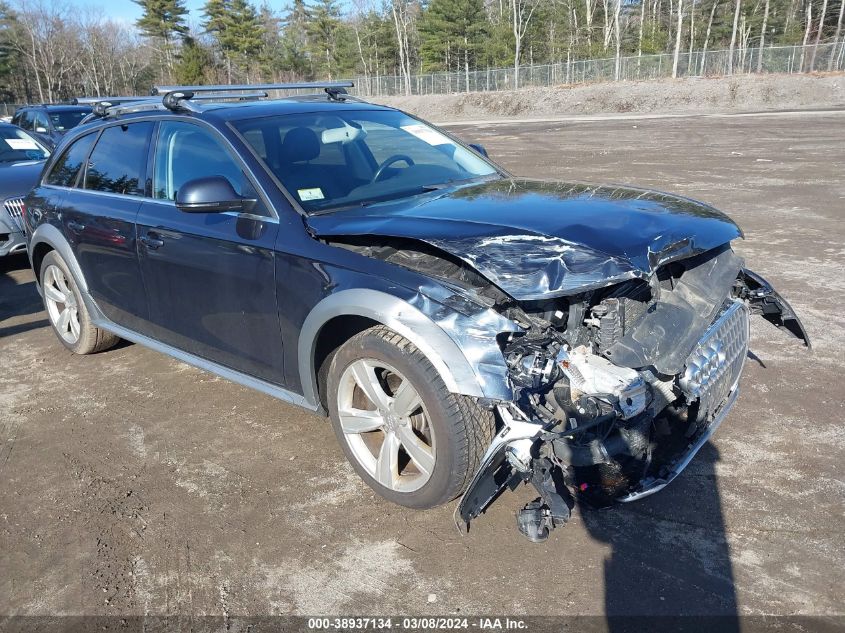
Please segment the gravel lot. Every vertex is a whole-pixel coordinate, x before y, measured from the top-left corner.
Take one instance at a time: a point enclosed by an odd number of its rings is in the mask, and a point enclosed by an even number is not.
[[[207,615],[399,613],[432,614],[844,614],[845,558],[843,547],[845,317],[840,303],[845,292],[845,112],[830,114],[697,117],[470,125],[451,128],[466,140],[484,144],[494,158],[519,175],[642,184],[702,199],[730,212],[747,233],[738,249],[751,267],[770,279],[802,316],[815,343],[812,354],[762,321],[753,328],[752,350],[735,411],[682,477],[660,494],[638,503],[601,512],[581,510],[544,545],[530,545],[515,530],[514,510],[532,496],[527,488],[505,495],[463,537],[451,521],[455,504],[424,513],[402,509],[376,498],[344,462],[328,424],[319,418],[129,343],[97,356],[77,357],[66,352],[50,331],[24,257],[0,262],[0,614],[156,614]]]

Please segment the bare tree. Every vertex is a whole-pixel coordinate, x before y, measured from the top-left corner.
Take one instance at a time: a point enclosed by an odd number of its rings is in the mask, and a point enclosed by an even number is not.
[[[411,78],[411,59],[410,40],[409,33],[412,27],[413,19],[412,9],[410,0],[393,0],[391,10],[394,23],[398,49],[401,73],[404,79],[405,89],[405,94],[410,95],[412,91]]]
[[[15,40],[14,45],[17,51],[21,54],[32,74],[40,101],[54,101],[66,95],[69,80],[80,64],[78,41],[74,36],[75,19],[68,5],[57,2],[46,3],[42,0],[30,0],[18,8],[18,22],[23,32],[23,37]]]
[[[677,26],[673,58],[672,77],[677,78],[678,65],[682,31],[683,17],[683,0],[678,0],[677,15]]]
[[[616,45],[615,56],[615,80],[620,80],[621,70],[621,33],[620,24],[621,0],[615,0],[614,19],[614,25]]]
[[[735,0],[735,8],[731,38],[729,50],[727,74],[733,74],[733,62],[735,47],[737,39],[737,30],[742,0]]]
[[[514,89],[519,88],[519,83],[520,53],[528,27],[536,9],[539,5],[541,0],[511,0],[512,30],[514,37]]]
[[[821,11],[819,18],[816,36],[811,54],[809,68],[810,72],[814,71],[815,67],[815,61],[819,44],[824,27],[824,22],[827,9],[828,0],[823,0]]]
[[[836,30],[834,35],[832,48],[829,55],[828,66],[829,71],[833,70],[835,59],[837,55],[837,45],[839,42],[840,33],[842,32],[843,18],[843,13],[845,13],[845,0],[841,0]],[[845,48],[845,36],[842,43],[843,48]]]
[[[765,39],[767,26],[770,7],[770,0],[765,0],[764,13],[762,22],[760,39],[757,63],[757,67],[756,69],[759,74],[762,70],[763,50],[765,43]]]
[[[715,11],[719,4],[718,0],[716,0],[712,5],[704,41],[702,54],[699,73],[701,75],[705,75],[705,67],[708,44],[710,39],[711,32]]]
[[[807,1],[806,20],[806,25],[802,43],[801,54],[799,64],[799,71],[803,71],[804,67],[805,53],[812,23],[812,1]]]

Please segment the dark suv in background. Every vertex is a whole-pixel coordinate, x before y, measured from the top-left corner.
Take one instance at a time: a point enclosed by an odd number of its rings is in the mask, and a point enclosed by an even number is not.
[[[733,220],[711,207],[682,197],[630,187],[535,181],[513,177],[475,148],[401,111],[356,100],[331,83],[324,94],[260,101],[267,91],[308,85],[162,87],[161,95],[118,106],[95,107],[94,119],[67,135],[25,203],[30,257],[53,328],[64,346],[80,355],[105,350],[121,336],[309,410],[329,413],[339,444],[360,476],[383,497],[408,507],[429,508],[465,493],[457,511],[465,523],[477,516],[507,487],[530,481],[541,496],[518,513],[518,529],[535,541],[568,519],[574,491],[595,503],[630,501],[654,493],[677,476],[720,424],[736,400],[748,345],[750,313],[759,315],[810,345],[805,330],[787,303],[734,253],[730,243],[743,235]]]
[[[17,110],[10,122],[34,134],[51,147],[55,146],[64,134],[79,124],[92,110],[92,105],[76,104],[43,104],[25,106]]]

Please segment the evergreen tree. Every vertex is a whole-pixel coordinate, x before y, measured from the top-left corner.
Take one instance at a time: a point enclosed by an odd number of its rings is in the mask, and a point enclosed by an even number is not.
[[[335,0],[317,0],[317,4],[310,11],[310,20],[307,27],[310,43],[313,65],[318,74],[329,79],[336,78],[340,59],[340,39],[341,23],[340,10]]]
[[[485,36],[488,31],[488,21],[483,0],[432,0],[423,13],[419,28],[420,38],[420,52],[424,70],[459,70],[474,69],[484,47]]]
[[[205,20],[203,25],[207,32],[215,38],[227,64],[228,81],[232,81],[233,66],[246,72],[248,81],[252,62],[262,48],[262,30],[258,14],[253,6],[246,0],[209,0],[204,7]]]
[[[185,17],[188,12],[183,0],[132,0],[144,10],[142,16],[136,21],[136,25],[145,36],[162,41],[162,51],[165,64],[169,71],[173,69],[174,51],[175,43],[178,38],[188,33]]]
[[[295,0],[282,20],[282,64],[283,70],[288,72],[294,78],[313,78],[313,68],[309,54],[309,43],[308,28],[311,18],[309,9],[303,0]]]
[[[180,84],[195,85],[205,83],[207,71],[213,67],[213,58],[210,51],[201,43],[192,37],[186,36],[178,56],[178,60],[174,69],[175,78]]]
[[[22,71],[19,56],[13,45],[14,32],[16,24],[15,15],[7,4],[0,2],[0,96],[4,101],[14,99],[15,90],[13,85],[19,79],[26,79],[26,75]]]

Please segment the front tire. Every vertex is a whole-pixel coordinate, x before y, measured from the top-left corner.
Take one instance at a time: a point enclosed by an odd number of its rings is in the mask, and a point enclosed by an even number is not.
[[[40,282],[45,307],[52,327],[57,337],[64,346],[76,354],[89,354],[103,351],[115,345],[120,340],[117,336],[93,325],[77,284],[66,263],[56,251],[52,251],[43,258],[40,273]]]
[[[465,490],[493,436],[495,423],[492,412],[479,406],[473,398],[449,392],[437,370],[411,342],[384,326],[378,326],[359,333],[340,347],[332,359],[327,378],[329,413],[336,436],[347,458],[361,478],[382,497],[400,505],[421,509],[435,507],[453,499]]]

